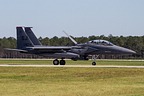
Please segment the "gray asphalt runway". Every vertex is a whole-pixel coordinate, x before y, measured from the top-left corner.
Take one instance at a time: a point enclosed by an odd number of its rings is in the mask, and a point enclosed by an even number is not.
[[[98,65],[94,66],[90,65],[13,65],[3,64],[5,65],[0,65],[0,67],[65,67],[78,68],[76,67],[81,68],[144,68],[144,66],[123,66],[109,65]]]

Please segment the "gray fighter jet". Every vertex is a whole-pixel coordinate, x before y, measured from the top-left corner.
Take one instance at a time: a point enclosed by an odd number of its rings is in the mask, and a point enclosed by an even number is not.
[[[42,56],[52,58],[56,58],[53,60],[53,64],[56,65],[65,65],[66,63],[64,59],[67,58],[74,60],[88,60],[88,56],[92,56],[92,58],[94,61],[93,60],[92,65],[96,65],[96,55],[99,54],[135,54],[136,52],[132,50],[115,45],[108,41],[104,40],[95,40],[89,41],[85,43],[78,44],[74,39],[65,32],[65,33],[75,44],[75,46],[43,46],[40,42],[36,37],[31,29],[33,27],[16,27],[17,33],[17,49],[8,49],[6,50],[11,50],[18,51],[22,53],[26,53],[39,55]],[[57,59],[61,59],[60,61]]]

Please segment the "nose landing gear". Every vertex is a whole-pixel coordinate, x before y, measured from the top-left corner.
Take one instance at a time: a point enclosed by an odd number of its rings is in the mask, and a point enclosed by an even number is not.
[[[95,60],[93,63],[92,61],[92,65],[95,66],[96,64]]]
[[[96,57],[97,59],[99,55],[92,55],[92,61],[93,59],[92,65],[95,66],[96,64]]]

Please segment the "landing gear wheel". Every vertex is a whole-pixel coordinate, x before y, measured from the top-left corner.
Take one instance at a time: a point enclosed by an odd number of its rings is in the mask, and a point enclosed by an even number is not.
[[[96,62],[92,62],[92,65],[95,66],[96,64]]]
[[[60,60],[60,65],[65,65],[66,61],[65,63],[65,60],[61,59],[63,60]]]
[[[100,55],[95,56],[97,55],[92,55],[92,61],[93,59],[92,65],[95,66],[96,64],[96,58]]]
[[[59,60],[57,59],[56,58],[53,62],[54,65],[59,65]]]

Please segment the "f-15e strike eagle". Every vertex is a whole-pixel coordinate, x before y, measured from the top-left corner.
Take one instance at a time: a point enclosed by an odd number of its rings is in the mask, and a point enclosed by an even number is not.
[[[17,35],[17,48],[15,49],[8,49],[6,50],[11,50],[18,51],[22,53],[26,53],[39,55],[42,56],[51,58],[55,58],[55,60],[53,60],[53,64],[56,65],[65,65],[66,63],[64,59],[67,58],[74,60],[88,60],[88,56],[91,55],[94,61],[93,60],[92,65],[96,65],[96,55],[99,54],[135,54],[136,52],[132,50],[115,45],[108,41],[104,40],[95,40],[89,41],[85,43],[78,44],[74,39],[65,32],[68,37],[75,43],[75,46],[46,46],[42,45],[40,41],[37,38],[31,29],[33,27],[16,27]],[[60,61],[57,59],[61,59]]]

